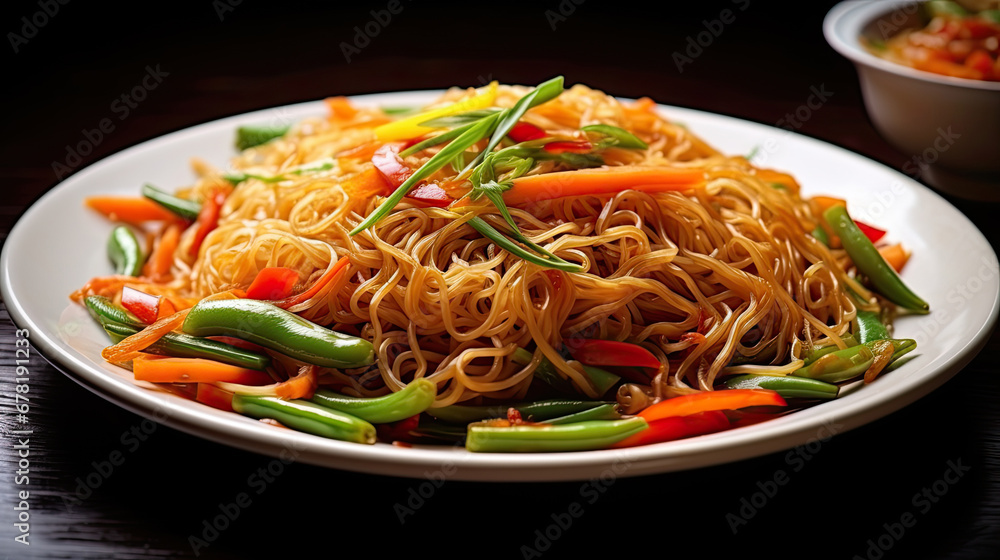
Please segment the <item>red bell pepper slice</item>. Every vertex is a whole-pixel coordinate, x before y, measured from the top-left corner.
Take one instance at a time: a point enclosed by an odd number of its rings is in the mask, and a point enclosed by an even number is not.
[[[558,154],[567,152],[574,153],[589,153],[593,148],[590,142],[586,141],[556,141],[545,144],[544,148],[548,153]]]
[[[707,411],[724,410],[733,410],[753,406],[763,406],[768,405],[785,406],[786,402],[777,392],[763,389],[729,389],[716,391],[707,391],[671,398],[652,405],[640,412],[639,416],[650,422],[674,416],[685,416]]]
[[[196,222],[197,228],[193,237],[192,243],[189,249],[189,253],[192,257],[197,255],[201,245],[209,233],[217,227],[221,209],[227,197],[227,193],[221,189],[215,189],[203,203]]]
[[[643,367],[657,369],[661,368],[661,362],[648,350],[638,345],[631,343],[596,339],[569,342],[567,346],[574,359],[586,365],[599,367],[604,366]]]
[[[856,220],[855,223],[858,227],[872,243],[875,243],[881,239],[886,235],[886,231],[872,226]]]
[[[408,167],[399,155],[399,145],[390,143],[384,145],[377,150],[372,157],[371,161],[381,174],[389,181],[393,188],[399,187],[402,184],[412,175],[413,170]]]
[[[725,413],[718,411],[706,411],[685,416],[672,417],[650,422],[647,428],[615,444],[611,448],[623,448],[665,442],[721,431],[730,428],[730,422]]]
[[[295,270],[284,267],[267,267],[260,271],[246,291],[246,297],[250,299],[265,300],[281,300],[290,296],[295,285],[299,279],[299,274]]]
[[[233,393],[229,392],[207,383],[198,383],[195,400],[202,403],[227,412],[234,412],[232,407]]]
[[[419,427],[419,422],[420,414],[418,414],[396,422],[376,425],[377,434],[380,439],[390,442],[396,441],[411,442],[418,440],[413,433]]]
[[[122,290],[122,306],[135,315],[146,324],[152,324],[162,315],[161,310],[164,301],[166,301],[172,311],[174,306],[161,296],[155,296],[132,288],[125,285]]]
[[[448,207],[454,200],[446,191],[436,184],[423,184],[416,187],[410,191],[406,198],[413,202],[426,206],[441,207]]]
[[[546,132],[541,128],[535,125],[522,121],[518,121],[506,135],[517,143],[539,139],[546,137]]]

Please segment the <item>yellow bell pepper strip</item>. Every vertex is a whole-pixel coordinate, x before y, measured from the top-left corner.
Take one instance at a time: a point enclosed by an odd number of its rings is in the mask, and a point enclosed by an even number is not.
[[[491,106],[497,97],[498,82],[494,81],[488,85],[486,91],[471,98],[459,101],[444,107],[428,111],[406,118],[379,126],[373,130],[378,139],[384,142],[414,138],[433,132],[434,128],[422,126],[422,123],[445,116],[457,113],[481,109]]]

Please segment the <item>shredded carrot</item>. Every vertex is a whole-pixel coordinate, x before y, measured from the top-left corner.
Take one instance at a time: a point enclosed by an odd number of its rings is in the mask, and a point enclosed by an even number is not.
[[[172,267],[175,253],[179,244],[181,235],[181,226],[175,223],[167,227],[146,263],[143,270],[143,276],[147,277],[156,281],[164,281],[168,276]]]
[[[105,348],[102,352],[102,357],[110,363],[122,363],[132,360],[144,350],[168,333],[180,327],[191,308],[185,308],[167,317],[158,320],[141,331],[122,340],[112,346]],[[208,301],[234,299],[245,297],[245,292],[239,288],[213,294],[200,301]]]
[[[896,272],[900,272],[908,261],[910,254],[904,248],[901,243],[893,245],[879,248],[879,252],[886,261]]]
[[[333,281],[341,272],[346,270],[350,262],[349,258],[345,256],[340,259],[332,266],[308,289],[294,296],[282,300],[271,302],[277,306],[286,309],[295,306],[312,298]]]
[[[813,205],[816,215],[822,215],[825,211],[834,206],[847,206],[847,202],[843,199],[827,196],[815,196],[810,199]]]
[[[133,373],[136,380],[158,383],[197,383],[228,382],[249,385],[260,385],[272,383],[268,375],[260,371],[206,359],[197,358],[155,357],[140,353],[133,360]]]
[[[366,168],[357,174],[343,181],[341,185],[345,192],[352,198],[368,198],[377,195],[388,195],[392,190],[392,186],[380,171],[373,166]]]
[[[85,205],[99,212],[114,221],[120,221],[137,224],[148,221],[174,221],[178,218],[168,210],[153,201],[146,198],[136,197],[95,196],[85,199]]]
[[[380,142],[368,142],[336,154],[336,157],[341,158],[355,158],[367,160],[371,158],[374,154],[383,144]]]
[[[647,112],[655,112],[656,108],[656,102],[649,97],[643,97],[638,99],[634,103],[625,106],[626,111]]]
[[[129,336],[112,346],[105,348],[102,352],[102,357],[109,362],[117,364],[127,362],[141,355],[141,351],[152,345],[166,334],[181,326],[188,313],[189,309],[185,309],[155,322],[136,334]]]
[[[514,180],[512,188],[502,194],[506,203],[517,205],[566,196],[613,194],[626,189],[633,189],[645,192],[663,192],[688,190],[705,183],[706,176],[703,170],[681,168],[638,166],[611,166],[605,167],[523,176]]]
[[[133,282],[137,279],[133,277],[124,275],[112,275],[114,276],[95,277],[88,281],[84,286],[70,294],[70,299],[75,302],[81,302],[87,297],[94,295],[99,295],[112,298],[121,291],[122,287],[127,283]]]
[[[770,169],[756,169],[755,172],[756,176],[766,183],[777,183],[785,186],[792,192],[797,194],[800,190],[800,186],[793,176],[782,172]]]
[[[310,399],[318,386],[317,375],[317,366],[313,365],[309,365],[302,368],[298,374],[283,382],[279,383],[275,386],[275,392],[278,397],[285,399]]]
[[[324,101],[331,113],[331,116],[338,119],[347,120],[353,118],[357,115],[358,111],[345,96],[337,96],[335,97],[327,97]]]

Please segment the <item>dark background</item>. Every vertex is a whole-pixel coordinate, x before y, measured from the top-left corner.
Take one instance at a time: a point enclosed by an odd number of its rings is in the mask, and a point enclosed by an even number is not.
[[[32,362],[31,547],[13,543],[14,454],[10,440],[14,327],[0,309],[0,430],[0,554],[13,558],[194,558],[189,538],[241,492],[252,491],[253,503],[199,554],[207,558],[251,558],[316,550],[332,555],[355,551],[379,556],[424,554],[519,558],[572,502],[582,503],[583,513],[541,553],[543,557],[656,554],[680,557],[762,554],[776,557],[997,558],[1000,554],[1000,471],[996,333],[980,357],[939,390],[902,411],[821,444],[799,460],[782,453],[695,471],[615,480],[592,505],[582,483],[484,484],[449,481],[401,524],[394,506],[405,502],[422,481],[363,475],[292,463],[258,496],[247,484],[247,477],[272,459],[206,441],[160,426],[132,451],[121,443],[122,434],[142,425],[142,419],[90,393],[39,359]],[[820,22],[834,2],[798,2],[794,11],[757,1],[640,4],[631,2],[565,1],[441,4],[409,2],[348,62],[343,49],[387,2],[321,6],[296,2],[209,1],[164,4],[68,2],[13,51],[10,33],[23,34],[24,21],[44,9],[38,2],[6,2],[2,8],[4,131],[0,156],[0,235],[4,236],[29,203],[59,182],[52,166],[106,117],[115,123],[74,170],[142,141],[222,116],[334,95],[481,85],[490,80],[533,85],[556,74],[625,97],[651,96],[654,100],[774,124],[806,101],[812,87],[823,87],[834,94],[798,131],[864,154],[898,170],[911,158],[883,142],[865,116],[853,67],[824,43]],[[728,518],[780,471],[789,474],[788,482],[733,534]],[[141,82],[148,65],[169,74],[122,120],[112,102]],[[125,458],[89,497],[72,503],[80,481],[119,449]],[[927,509],[912,497],[942,479],[951,461],[970,469]],[[998,205],[950,199],[997,244],[996,226],[990,220]],[[722,31],[680,72],[672,56],[709,27]],[[916,525],[901,530],[900,519],[913,513]],[[723,9],[733,10],[732,23],[718,24]],[[886,552],[871,547],[881,537]]]

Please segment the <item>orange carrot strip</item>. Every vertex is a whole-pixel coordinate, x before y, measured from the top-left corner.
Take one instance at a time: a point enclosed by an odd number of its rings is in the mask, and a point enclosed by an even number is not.
[[[886,261],[896,272],[900,272],[908,261],[910,254],[903,247],[901,243],[893,245],[879,248],[879,252]]]
[[[124,363],[141,355],[141,351],[147,348],[168,333],[177,328],[182,324],[188,313],[189,309],[185,309],[155,322],[136,334],[129,336],[112,346],[105,348],[102,352],[102,357],[110,363]]]
[[[308,289],[292,297],[277,301],[271,302],[277,306],[285,309],[299,304],[312,298],[335,279],[339,274],[346,269],[350,262],[349,258],[345,256],[340,259],[331,267]]]
[[[843,199],[827,196],[815,196],[810,199],[812,202],[818,214],[821,215],[828,209],[835,206],[847,206],[847,202]]]
[[[356,175],[345,180],[340,184],[349,197],[362,198],[367,198],[376,195],[388,195],[392,190],[392,186],[382,173],[373,166],[365,169]]]
[[[114,221],[122,221],[134,224],[139,224],[146,221],[174,221],[178,218],[167,209],[148,199],[137,197],[96,196],[85,199],[85,204]]]
[[[568,196],[613,194],[626,189],[633,189],[645,192],[661,192],[690,190],[705,182],[706,176],[703,170],[681,168],[638,166],[611,166],[597,168],[523,176],[514,180],[512,188],[502,194],[506,203],[515,205]]]
[[[143,275],[152,279],[157,280],[162,279],[168,275],[173,264],[174,256],[180,241],[181,233],[181,226],[175,223],[167,227],[160,239],[158,244],[144,266]]]
[[[324,102],[330,111],[332,116],[339,119],[347,120],[355,117],[358,111],[345,96],[341,96],[324,98]]]
[[[317,375],[317,366],[313,365],[308,366],[303,367],[297,375],[283,382],[279,383],[275,386],[276,395],[280,398],[287,399],[310,399],[318,386]]]
[[[158,383],[197,383],[228,382],[249,385],[265,385],[273,382],[268,375],[260,371],[200,358],[187,358],[165,357],[150,358],[145,354],[140,354],[133,359],[133,372],[136,380]]]
[[[356,158],[365,160],[369,160],[382,145],[382,142],[368,142],[336,154],[336,157],[341,158]]]

